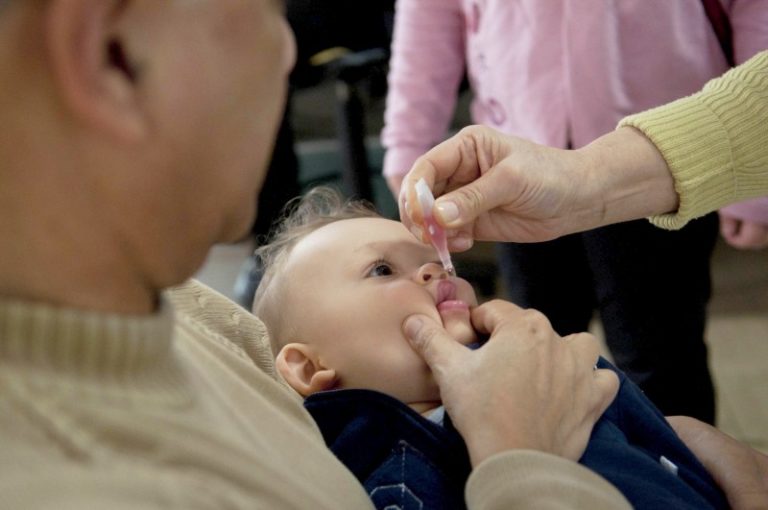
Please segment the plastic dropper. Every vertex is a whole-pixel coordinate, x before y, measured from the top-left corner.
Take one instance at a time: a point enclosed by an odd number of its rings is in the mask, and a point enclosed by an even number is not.
[[[439,256],[445,270],[450,275],[455,276],[456,272],[447,247],[447,238],[444,229],[436,221],[433,215],[433,209],[435,201],[431,191],[422,177],[415,185],[418,200],[420,204],[428,238],[436,250]]]

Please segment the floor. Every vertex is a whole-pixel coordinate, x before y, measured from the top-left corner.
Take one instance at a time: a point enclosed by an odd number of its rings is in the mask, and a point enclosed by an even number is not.
[[[730,248],[721,243],[716,251],[713,266],[714,289],[710,309],[710,319],[707,335],[712,368],[718,393],[718,423],[721,429],[763,451],[768,453],[768,249],[757,252],[746,252]]]

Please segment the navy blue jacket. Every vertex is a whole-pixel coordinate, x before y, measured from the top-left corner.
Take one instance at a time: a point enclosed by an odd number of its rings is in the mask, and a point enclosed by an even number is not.
[[[443,426],[428,420],[394,398],[369,390],[339,390],[315,394],[306,399],[305,405],[320,427],[328,446],[362,483],[378,509],[390,508],[451,510],[465,509],[464,486],[471,469],[467,452],[462,439],[447,417]],[[579,462],[604,477],[619,489],[636,509],[728,509],[726,499],[707,471],[677,436],[659,411],[626,376],[602,359],[599,366],[616,370],[620,378],[620,389],[616,398],[595,426],[585,452]]]

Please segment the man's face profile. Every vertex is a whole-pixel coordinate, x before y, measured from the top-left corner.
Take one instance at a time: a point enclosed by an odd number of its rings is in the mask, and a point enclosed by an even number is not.
[[[93,296],[110,292],[127,294],[112,307],[146,309],[149,296],[192,275],[203,262],[211,244],[241,239],[252,223],[256,201],[284,105],[287,77],[294,60],[293,40],[278,1],[267,0],[0,0],[0,121],[13,128],[0,133],[1,233],[17,240],[6,254],[17,273],[15,289],[40,279],[38,288],[23,293],[56,301],[78,302],[96,308],[107,307],[107,300]],[[72,279],[80,288],[93,287],[72,297]],[[60,278],[60,290],[51,284]]]

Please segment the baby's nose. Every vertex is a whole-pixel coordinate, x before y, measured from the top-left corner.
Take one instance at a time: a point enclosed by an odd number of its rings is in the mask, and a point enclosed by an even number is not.
[[[436,280],[440,280],[448,278],[448,274],[442,266],[436,263],[428,263],[421,266],[417,274],[417,281],[423,283],[427,283]]]

